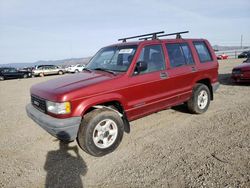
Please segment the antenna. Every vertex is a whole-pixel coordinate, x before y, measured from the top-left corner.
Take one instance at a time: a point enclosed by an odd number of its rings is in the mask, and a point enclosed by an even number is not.
[[[156,32],[140,35],[134,36],[122,38],[117,40],[120,41],[125,42],[129,39],[139,38],[142,37],[149,36],[151,37],[149,37],[147,38],[157,39],[158,35],[157,37],[157,34],[161,34],[165,32],[163,31],[158,31],[160,32]],[[153,35],[151,36],[149,35]]]

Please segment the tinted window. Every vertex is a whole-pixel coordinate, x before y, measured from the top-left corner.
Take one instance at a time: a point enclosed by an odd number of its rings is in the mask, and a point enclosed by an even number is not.
[[[17,72],[18,71],[14,68],[10,68],[9,71],[10,72],[15,73],[13,72]]]
[[[181,45],[181,46],[183,53],[185,57],[186,63],[189,64],[194,64],[194,62],[192,54],[190,49],[188,45],[189,44],[184,43],[182,44]]]
[[[169,57],[171,67],[178,67],[186,64],[185,58],[182,51],[181,46],[178,44],[166,44],[166,46]]]
[[[208,49],[206,44],[202,41],[198,42],[195,42],[193,43],[195,47],[199,57],[201,63],[208,62],[208,61],[212,61],[212,58],[210,53]]]
[[[106,47],[102,49],[95,55],[87,66],[88,69],[103,69],[120,72],[126,72],[129,67],[131,63],[137,48],[137,46],[113,46],[111,47]]]
[[[165,69],[165,62],[163,52],[161,45],[151,45],[143,48],[140,54],[139,60],[137,61],[143,61],[147,63],[147,70],[144,71],[139,74],[152,72],[156,71],[163,70]]]

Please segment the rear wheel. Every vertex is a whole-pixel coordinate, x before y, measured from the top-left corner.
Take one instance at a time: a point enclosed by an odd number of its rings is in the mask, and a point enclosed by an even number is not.
[[[206,112],[209,106],[211,97],[211,94],[207,86],[203,84],[199,83],[197,84],[196,84],[194,88],[192,97],[189,99],[187,103],[189,111],[196,114],[200,114]]]
[[[79,70],[77,69],[76,68],[75,73],[79,73]]]
[[[24,73],[23,78],[28,78],[28,76],[29,75],[25,74]]]
[[[40,77],[44,77],[44,73],[40,73],[39,75]]]
[[[59,71],[58,74],[61,75],[63,74],[63,71]]]
[[[3,81],[4,79],[4,77],[2,76],[0,76],[0,81]]]
[[[91,155],[99,157],[107,154],[115,150],[119,145],[123,137],[124,127],[122,119],[117,113],[111,110],[103,109],[97,109],[92,111],[85,115],[80,126],[78,133],[78,138],[77,136],[78,143],[82,149]]]

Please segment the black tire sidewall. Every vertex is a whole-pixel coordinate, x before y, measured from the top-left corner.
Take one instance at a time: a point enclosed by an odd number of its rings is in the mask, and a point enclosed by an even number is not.
[[[102,110],[98,109],[93,112],[83,119],[81,126],[78,133],[78,142],[81,148],[91,155],[98,157],[105,155],[115,150],[119,145],[123,137],[124,129],[122,118],[115,112],[111,110]],[[106,148],[100,148],[96,146],[93,140],[93,133],[96,126],[96,125],[104,119],[110,119],[114,121],[115,122],[117,126],[118,132],[116,139],[112,145],[110,147]]]

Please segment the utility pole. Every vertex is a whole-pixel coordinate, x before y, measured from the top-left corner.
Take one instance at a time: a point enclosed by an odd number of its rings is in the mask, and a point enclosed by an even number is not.
[[[242,34],[241,37],[241,50],[242,48],[243,36]]]

